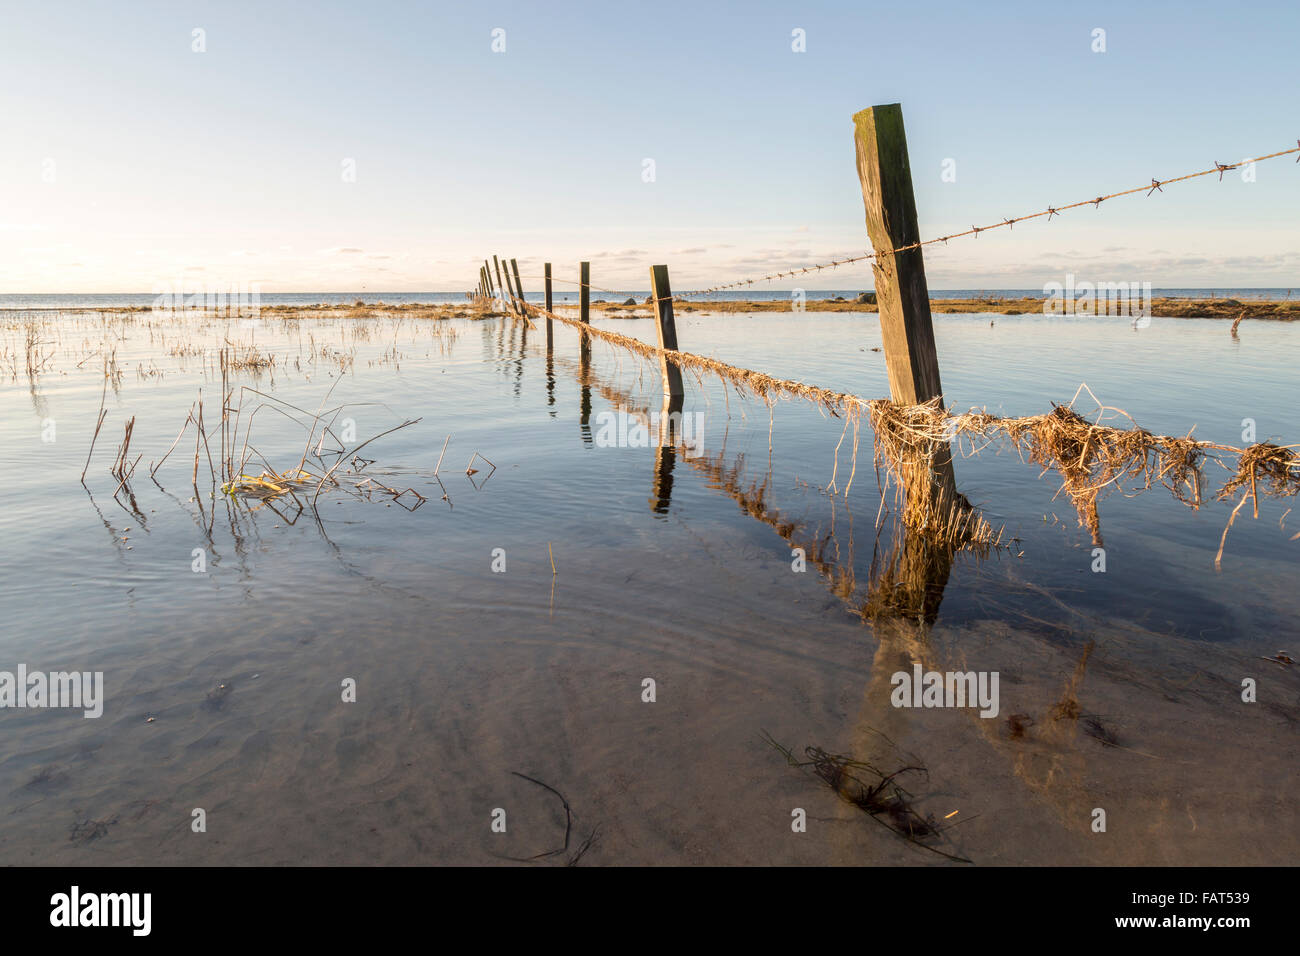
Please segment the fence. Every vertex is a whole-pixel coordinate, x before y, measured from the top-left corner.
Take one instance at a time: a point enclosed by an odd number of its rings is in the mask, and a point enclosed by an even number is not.
[[[504,272],[496,256],[491,269],[485,259],[473,297],[499,299],[512,314],[531,323],[532,316],[545,318],[548,353],[553,347],[553,321],[578,328],[583,361],[589,361],[589,340],[593,337],[660,363],[666,412],[682,408],[682,372],[714,375],[765,400],[799,397],[846,419],[843,439],[853,427],[855,470],[858,423],[865,414],[875,433],[874,456],[904,496],[903,522],[913,530],[956,547],[972,541],[987,542],[993,533],[957,490],[951,454],[954,441],[972,454],[993,442],[1008,442],[1027,460],[1055,472],[1096,544],[1102,541],[1097,502],[1113,490],[1146,490],[1158,482],[1194,509],[1204,502],[1204,465],[1214,462],[1230,473],[1214,500],[1237,500],[1223,533],[1215,563],[1219,567],[1228,530],[1248,500],[1257,518],[1260,495],[1280,497],[1300,494],[1300,459],[1296,447],[1263,442],[1238,447],[1183,437],[1153,435],[1135,424],[1122,428],[1101,423],[1106,412],[1125,414],[1102,406],[1097,421],[1088,421],[1068,404],[1043,414],[1017,418],[997,417],[980,408],[957,415],[944,407],[922,252],[923,247],[1047,216],[1048,220],[1066,211],[1145,191],[1148,197],[1169,185],[1226,171],[1300,151],[1300,146],[1249,159],[1151,183],[929,240],[920,240],[901,110],[897,104],[866,109],[853,116],[858,169],[873,252],[712,287],[686,295],[699,295],[866,260],[872,260],[884,348],[890,383],[890,400],[872,400],[731,365],[680,349],[667,265],[649,267],[657,344],[591,326],[590,311],[590,262],[580,262],[578,318],[558,315],[552,307],[552,263],[544,264],[544,308],[526,302],[515,259]],[[833,474],[830,490],[838,492]]]

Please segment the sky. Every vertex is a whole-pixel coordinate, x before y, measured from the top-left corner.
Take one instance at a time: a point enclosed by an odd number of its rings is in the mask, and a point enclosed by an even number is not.
[[[668,263],[674,290],[698,288],[868,251],[850,117],[868,105],[902,103],[922,236],[933,237],[1298,145],[1300,4],[1272,0],[1246,5],[1190,2],[876,3],[865,2],[621,3],[47,2],[0,1],[0,293],[156,292],[182,281],[186,288],[250,285],[264,292],[469,290],[484,256],[517,257],[527,290],[551,260],[557,280],[576,280],[578,260],[590,260],[594,286],[646,290],[650,264]],[[1150,281],[1154,287],[1300,287],[1300,166],[1289,156],[1258,164],[1250,183],[1237,171],[1199,179],[925,250],[931,289],[1037,288],[1051,281]],[[811,280],[774,282],[760,288],[871,288],[870,264],[862,263]]]

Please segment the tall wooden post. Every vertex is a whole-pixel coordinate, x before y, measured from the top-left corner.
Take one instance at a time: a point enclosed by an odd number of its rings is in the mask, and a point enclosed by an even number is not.
[[[901,107],[893,104],[865,109],[854,116],[857,163],[865,205],[867,230],[876,254],[874,265],[877,298],[892,399],[899,403],[920,404],[942,394],[922,251],[919,247],[895,254],[894,249],[920,241]]]
[[[922,250],[918,247],[899,252],[893,251],[920,241],[901,105],[893,104],[867,108],[853,116],[857,163],[865,207],[867,231],[876,254],[872,265],[892,401],[904,404],[918,404],[943,397]],[[950,449],[947,444],[935,450],[932,487],[938,492],[940,509],[933,509],[923,501],[907,502],[916,514],[938,511],[948,513],[949,506],[963,502],[956,490]]]
[[[501,262],[505,285],[507,292],[509,309],[517,315],[519,311],[518,303],[517,292],[512,282],[508,259],[507,261],[503,256]]]
[[[507,292],[506,287],[502,280],[500,263],[497,256],[493,255],[493,263],[496,273],[496,284],[504,305],[507,301]]]
[[[589,325],[590,291],[590,263],[583,260],[580,264],[579,297],[579,318],[581,323]],[[584,382],[587,376],[591,355],[591,349],[590,336],[584,331],[580,331],[579,335],[580,355],[580,363]],[[583,403],[587,410],[584,415],[589,414],[589,403]]]
[[[651,291],[657,321],[656,326],[659,346],[663,349],[677,351],[678,347],[668,269],[666,265],[654,265],[650,267]],[[684,394],[680,368],[661,355],[661,369],[665,395],[680,396]]]
[[[579,311],[579,318],[582,323],[589,323],[590,293],[590,262],[582,261],[580,266]]]
[[[526,303],[516,260],[513,257],[510,261],[510,266],[513,273],[514,283],[518,300],[518,308],[520,314],[526,316],[527,312]]]
[[[552,265],[547,261],[544,265],[544,305],[546,313],[546,344],[548,353],[553,349],[553,328],[550,316],[552,309],[552,276],[551,271]]]
[[[484,259],[483,271],[488,284],[488,290],[490,295],[495,295],[495,287],[492,281],[491,270],[486,259]]]

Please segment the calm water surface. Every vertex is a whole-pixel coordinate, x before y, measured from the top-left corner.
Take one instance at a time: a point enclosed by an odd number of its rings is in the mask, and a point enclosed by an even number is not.
[[[766,405],[709,381],[688,381],[685,412],[703,416],[701,453],[603,445],[602,413],[660,408],[659,370],[597,341],[586,358],[573,330],[557,326],[550,354],[543,330],[505,321],[301,318],[258,323],[144,315],[47,315],[36,330],[36,371],[27,373],[28,319],[6,319],[0,409],[4,529],[0,552],[0,669],[103,671],[107,697],[101,719],[61,710],[7,710],[0,748],[0,862],[492,863],[549,850],[563,841],[564,811],[522,772],[564,792],[590,845],[583,863],[796,862],[953,864],[871,824],[762,742],[763,731],[799,751],[809,744],[886,761],[907,753],[931,771],[914,789],[920,810],[963,822],[937,845],[978,862],[1293,862],[1298,673],[1258,659],[1297,645],[1296,522],[1276,500],[1237,518],[1219,571],[1213,564],[1230,505],[1187,509],[1162,489],[1101,502],[1107,572],[1093,573],[1093,546],[1052,476],[993,449],[955,463],[960,487],[1016,545],[984,558],[961,553],[934,592],[932,623],[870,626],[855,614],[896,554],[875,525],[881,502],[864,427],[850,493],[852,432],[835,455],[845,423],[800,402]],[[1297,440],[1296,328],[1248,321],[1234,342],[1224,322],[1158,319],[1136,332],[1124,320],[936,315],[936,334],[949,404],[1021,416],[1070,401],[1082,384],[1150,430],[1240,444],[1246,418],[1262,439]],[[251,471],[297,466],[308,438],[300,422],[324,405],[358,441],[418,418],[365,448],[365,475],[428,500],[328,491],[306,510],[213,495],[204,455],[195,492],[193,429],[150,479],[201,392],[208,429],[219,421],[221,342],[274,358],[274,365],[232,379],[250,425]],[[682,348],[767,372],[875,398],[888,392],[875,314],[679,315]],[[890,707],[889,674],[912,666],[1000,672],[1001,716]],[[109,466],[131,416],[136,476],[118,495]],[[1069,696],[1116,735],[1106,741],[1050,714]],[[81,484],[111,354],[106,421]],[[791,573],[792,543],[824,557],[808,574]],[[653,341],[649,320],[600,320],[609,327]],[[798,838],[788,828],[792,806],[824,819]],[[1109,838],[1091,834],[1089,813],[1110,807]],[[247,387],[303,409],[296,422]],[[1240,703],[1241,678],[1258,680],[1259,703]],[[510,814],[506,835],[488,829],[496,807]],[[192,809],[206,810],[208,833],[191,832]],[[1261,814],[1283,835],[1260,842]]]

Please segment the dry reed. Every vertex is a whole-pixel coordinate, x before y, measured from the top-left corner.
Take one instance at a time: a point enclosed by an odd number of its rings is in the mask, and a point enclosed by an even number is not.
[[[1098,403],[1099,419],[1091,422],[1073,409],[1076,398],[1041,415],[1002,418],[979,408],[955,415],[937,399],[921,405],[901,405],[885,399],[869,400],[845,393],[775,377],[686,352],[665,349],[529,305],[529,309],[639,355],[699,373],[709,373],[770,403],[776,398],[803,399],[846,421],[846,431],[864,411],[875,433],[875,458],[907,499],[903,519],[912,529],[953,542],[991,541],[993,532],[963,498],[936,487],[935,474],[943,471],[953,440],[966,442],[965,454],[974,454],[999,441],[1008,442],[1025,460],[1057,474],[1081,524],[1099,546],[1102,542],[1098,501],[1114,490],[1131,495],[1161,484],[1178,500],[1197,510],[1203,502],[1204,465],[1211,460],[1232,474],[1214,498],[1223,501],[1242,495],[1224,530],[1224,539],[1234,517],[1249,499],[1257,517],[1259,496],[1282,497],[1300,493],[1300,446],[1257,442],[1244,448],[1179,436],[1156,435],[1135,425],[1117,428],[1100,420],[1108,412],[1133,421],[1130,415]],[[1215,565],[1222,557],[1222,541]]]

